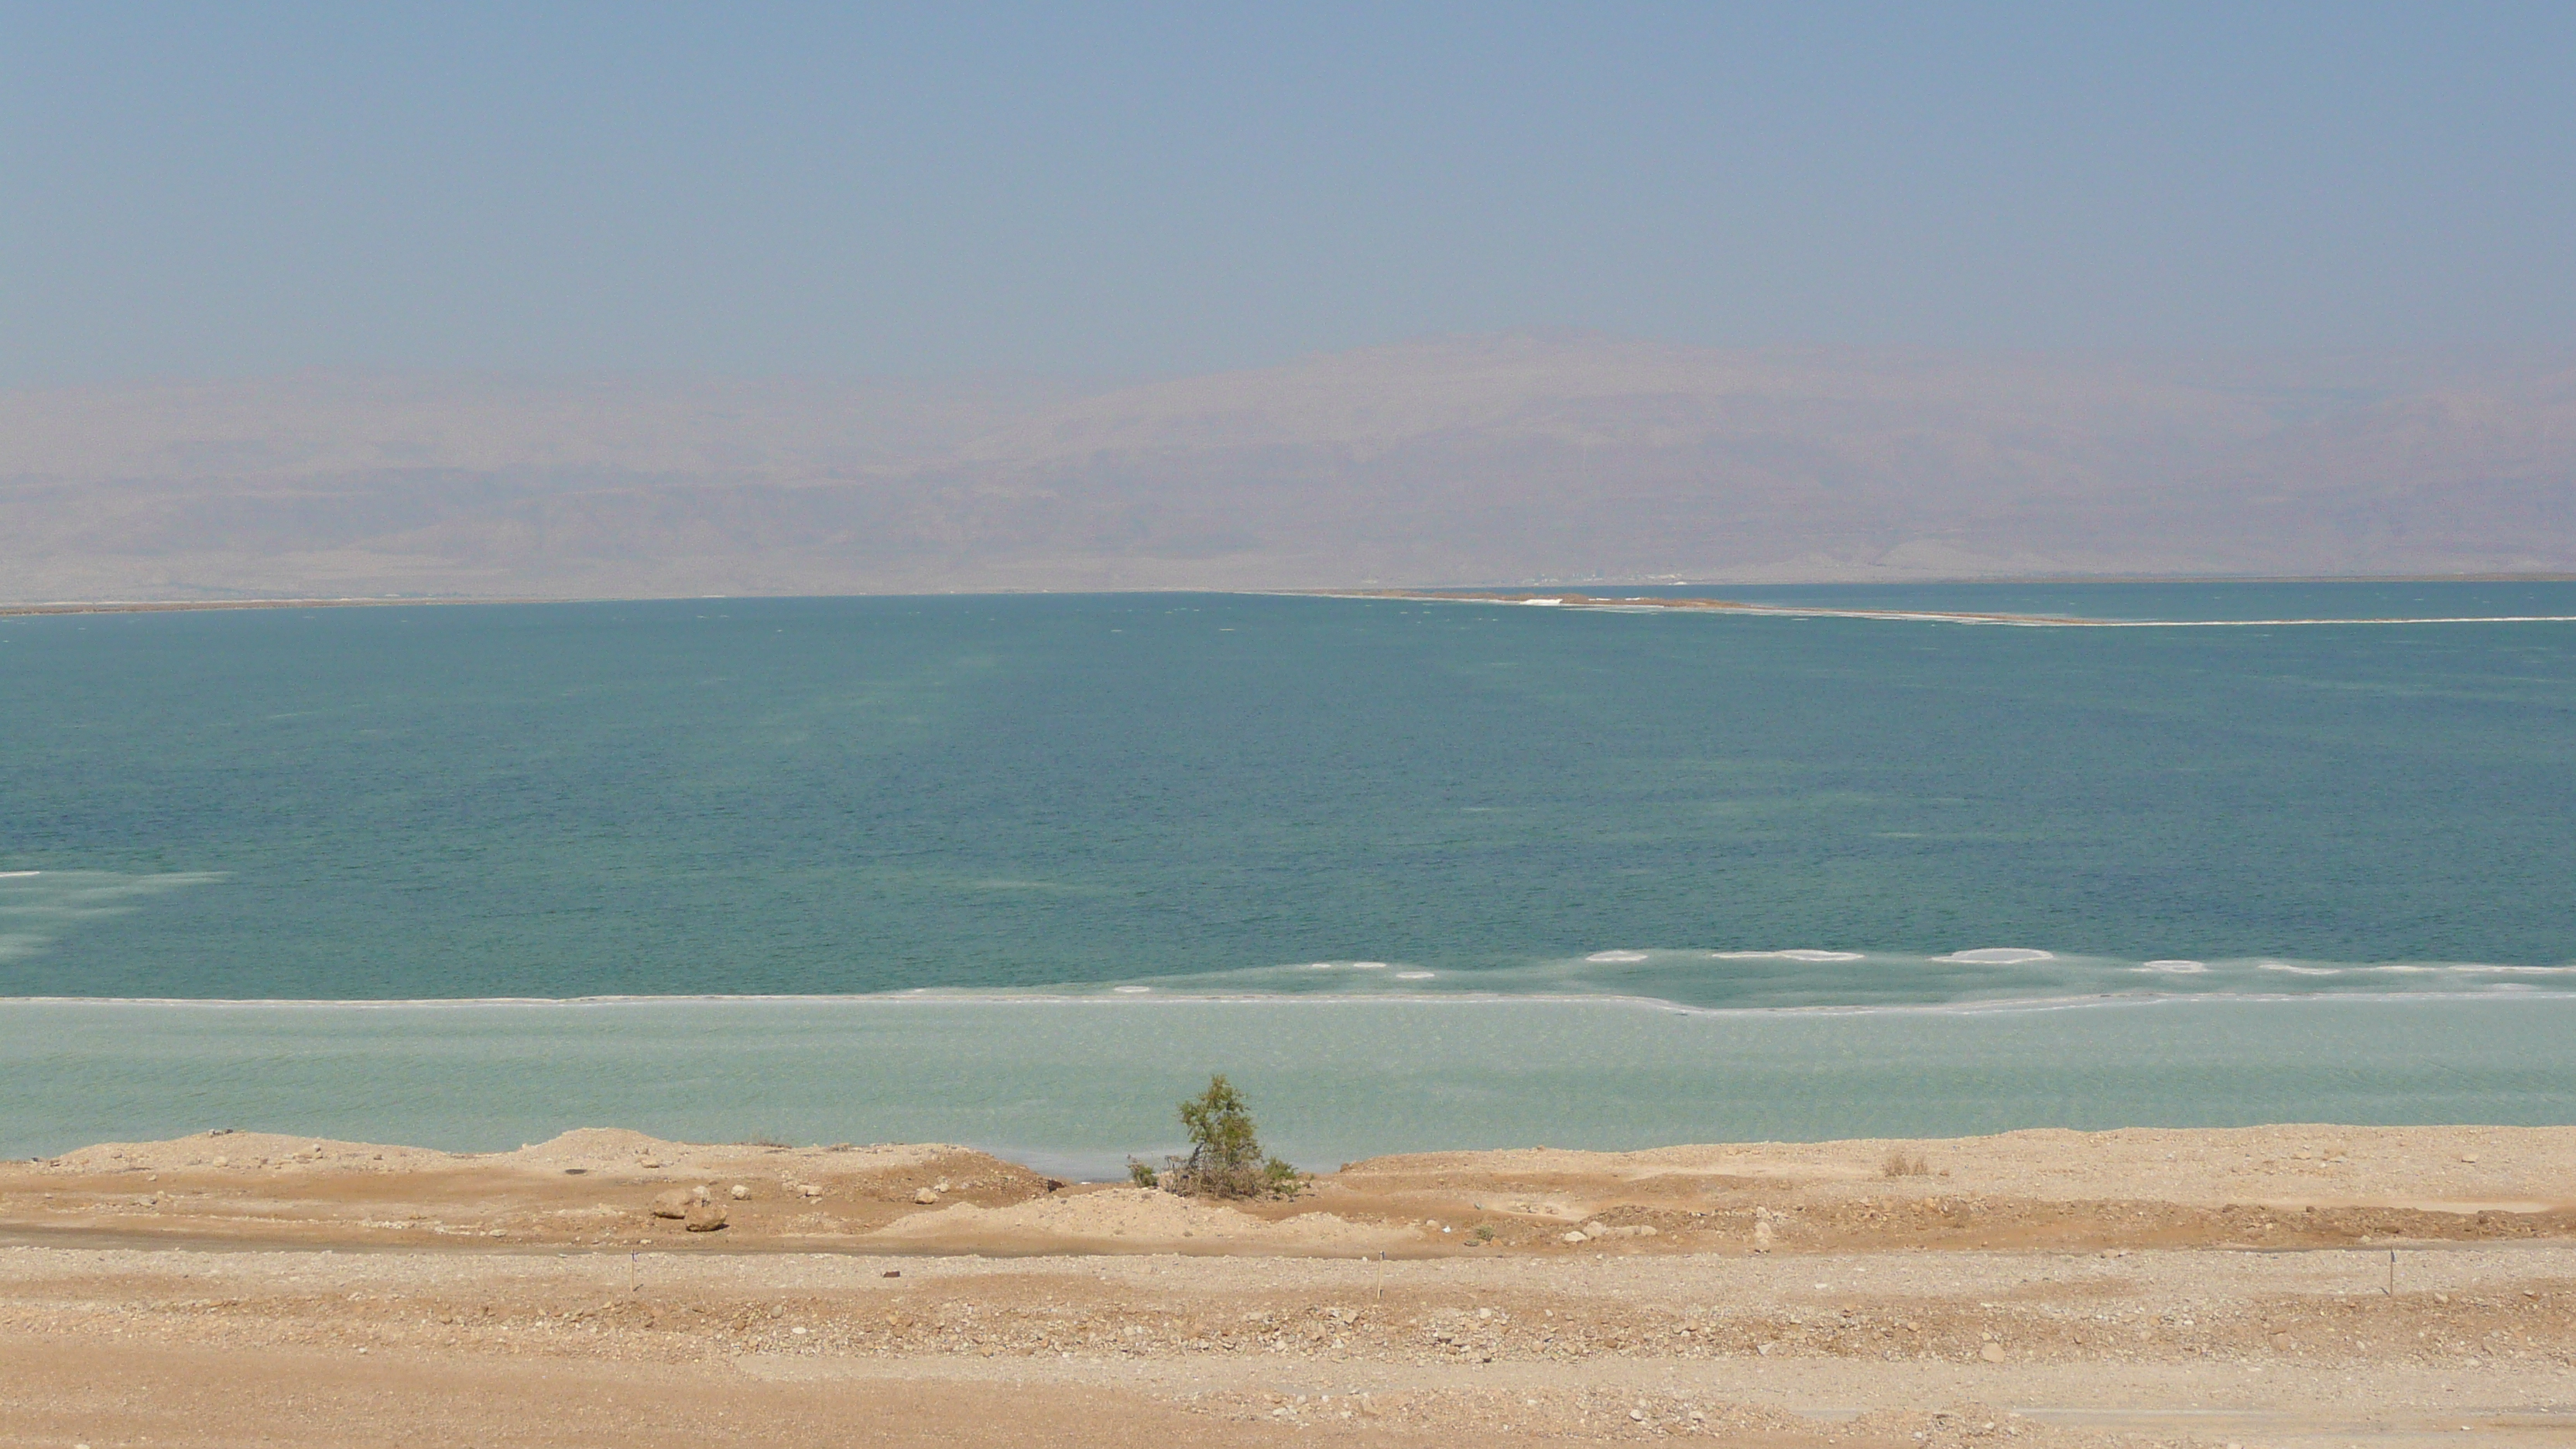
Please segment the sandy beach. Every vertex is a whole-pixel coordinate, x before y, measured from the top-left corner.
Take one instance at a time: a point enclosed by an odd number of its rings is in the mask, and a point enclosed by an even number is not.
[[[2302,1127],[2208,1131],[2030,1132],[1948,1141],[1711,1145],[1611,1154],[1546,1149],[1381,1157],[1317,1177],[1294,1199],[1222,1205],[1119,1185],[1069,1183],[957,1146],[687,1145],[602,1129],[481,1156],[241,1132],[97,1147],[0,1170],[0,1445],[599,1443],[675,1433],[708,1443],[825,1441],[1105,1444],[1181,1434],[1201,1442],[1522,1443],[1694,1437],[1774,1445],[2570,1443],[2576,1430],[2576,1129]]]

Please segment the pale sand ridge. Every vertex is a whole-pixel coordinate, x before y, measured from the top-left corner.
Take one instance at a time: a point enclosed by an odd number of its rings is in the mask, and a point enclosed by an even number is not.
[[[1973,1139],[1411,1154],[1349,1165],[1290,1200],[1213,1204],[1117,1185],[1063,1184],[972,1149],[929,1144],[797,1148],[676,1143],[592,1129],[503,1153],[463,1154],[238,1132],[97,1148],[1,1167],[0,1444],[592,1444],[676,1437],[707,1443],[1563,1443],[1693,1438],[1778,1446],[2571,1444],[2576,1431],[2576,1129],[2291,1126],[2220,1131],[2022,1132]],[[711,1232],[650,1213],[655,1198],[705,1188],[728,1220]]]

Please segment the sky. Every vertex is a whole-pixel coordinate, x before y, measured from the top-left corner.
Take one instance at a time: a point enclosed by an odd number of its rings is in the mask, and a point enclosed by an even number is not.
[[[1096,5],[0,4],[0,386],[347,369],[926,376],[999,371],[1133,377],[1189,374],[1437,334],[1570,326],[1714,346],[2305,350],[2565,347],[2576,327],[2576,5]]]

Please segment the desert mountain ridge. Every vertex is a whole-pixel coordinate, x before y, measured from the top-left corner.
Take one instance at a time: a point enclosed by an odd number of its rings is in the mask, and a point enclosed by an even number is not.
[[[2119,575],[2345,575],[2576,570],[2576,369],[2566,358],[2471,361],[2403,356],[2201,359],[1803,349],[1715,350],[1583,333],[1430,338],[1249,370],[1123,385],[1036,378],[856,382],[311,374],[237,381],[84,386],[0,393],[0,600],[327,596],[547,597],[1688,581],[1715,582]]]

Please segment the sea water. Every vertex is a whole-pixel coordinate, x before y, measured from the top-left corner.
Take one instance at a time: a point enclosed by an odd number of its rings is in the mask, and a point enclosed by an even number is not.
[[[1717,591],[1802,608],[2041,614],[2154,627],[2022,628],[1916,620],[1600,612],[1458,602],[1170,595],[443,606],[0,618],[0,998],[0,1152],[225,1124],[491,1147],[594,1121],[708,1136],[947,1137],[1092,1163],[1169,1138],[1169,1101],[1210,1070],[1231,1070],[1308,1160],[1414,1147],[2284,1119],[2576,1121],[2576,1076],[2560,1065],[2576,999],[2568,882],[2576,879],[2576,623],[2576,584],[1971,586]]]

